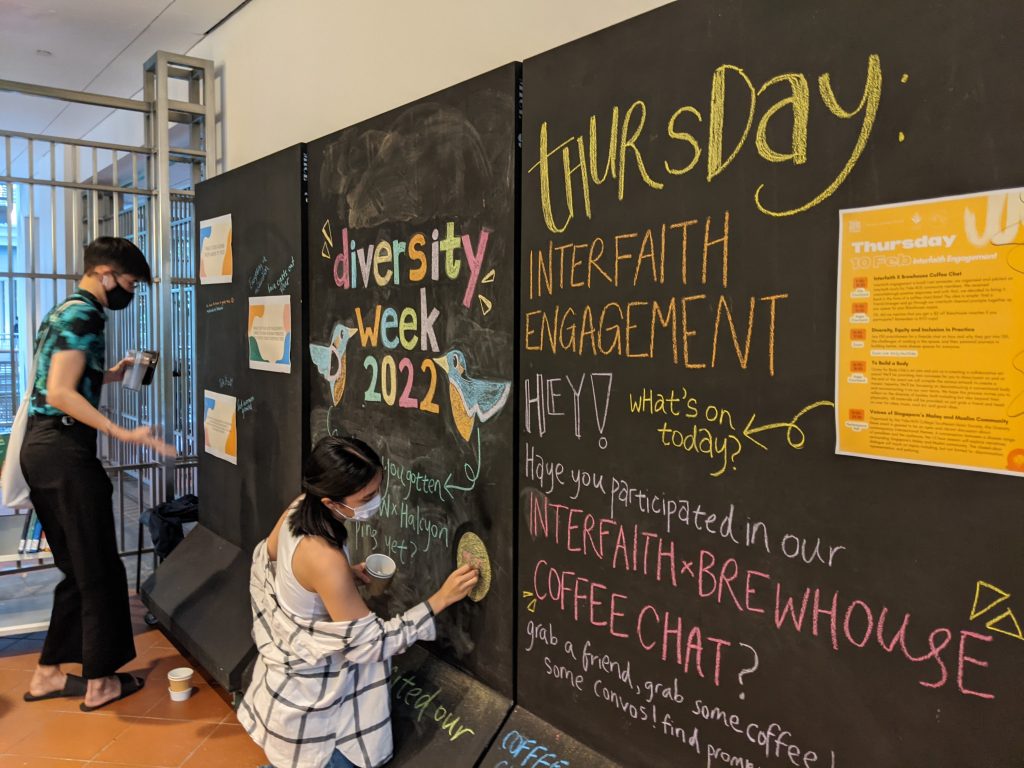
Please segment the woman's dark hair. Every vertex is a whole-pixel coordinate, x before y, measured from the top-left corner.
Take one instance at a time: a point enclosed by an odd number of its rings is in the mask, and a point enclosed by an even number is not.
[[[326,437],[318,442],[303,466],[303,489],[306,494],[289,520],[289,528],[293,535],[309,535],[320,536],[339,549],[343,546],[347,538],[347,532],[344,526],[321,501],[324,497],[339,501],[367,486],[382,469],[382,463],[378,454],[363,441],[353,437]]]
[[[120,273],[130,275],[138,280],[148,284],[152,282],[152,276],[149,264],[141,250],[130,241],[123,238],[104,236],[98,238],[85,247],[84,264],[86,274],[93,272],[97,266],[110,266]]]

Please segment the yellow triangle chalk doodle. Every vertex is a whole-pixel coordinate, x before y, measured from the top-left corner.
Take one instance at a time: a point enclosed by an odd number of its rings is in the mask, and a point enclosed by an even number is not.
[[[986,626],[989,630],[1015,638],[1020,640],[1024,640],[1024,634],[1018,621],[1010,609],[1006,609],[1003,613],[989,621]],[[1012,626],[1012,631],[1006,628],[1001,628],[997,625],[1005,620]]]
[[[532,592],[527,591],[523,591],[522,596],[525,598],[530,597],[534,598],[527,603],[527,608],[531,613],[536,611],[537,599]]]
[[[480,302],[482,311],[484,315],[487,315],[491,310],[493,306],[492,302],[483,295],[477,295]]]
[[[331,259],[332,257],[329,250],[329,243],[324,243],[322,250],[322,254],[323,258],[327,259]]]
[[[983,581],[979,580],[976,584],[976,589],[974,601],[969,619],[973,620],[978,617],[987,612],[1010,597],[1010,594],[994,586]],[[978,609],[981,598],[983,588],[987,591],[995,593],[997,597],[982,608]]]
[[[333,242],[332,231],[329,218],[325,223],[322,228],[322,233],[326,241],[327,246],[333,247]]]
[[[495,269],[491,269],[483,279],[482,277],[481,283],[493,283],[496,274]]]

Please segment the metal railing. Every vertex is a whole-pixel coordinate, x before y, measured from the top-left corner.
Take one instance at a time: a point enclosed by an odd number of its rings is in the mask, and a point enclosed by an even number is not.
[[[138,558],[151,550],[137,522],[142,511],[178,494],[196,492],[197,410],[194,370],[195,296],[193,186],[213,169],[213,62],[159,52],[146,64],[143,72],[145,100],[125,99],[0,80],[0,90],[142,114],[145,144],[136,146],[4,130],[0,116],[0,185],[4,185],[7,221],[0,221],[0,430],[9,427],[27,385],[35,331],[48,311],[73,291],[83,270],[84,245],[103,234],[131,239],[148,257],[155,279],[152,286],[140,286],[132,304],[124,311],[108,313],[107,354],[110,366],[132,349],[158,349],[162,360],[154,385],[136,393],[115,384],[104,388],[100,410],[124,427],[154,423],[177,448],[179,459],[167,466],[148,450],[100,437],[99,454],[112,479],[120,552]],[[0,573],[25,573],[49,566],[30,555]],[[170,99],[175,82],[188,99]]]

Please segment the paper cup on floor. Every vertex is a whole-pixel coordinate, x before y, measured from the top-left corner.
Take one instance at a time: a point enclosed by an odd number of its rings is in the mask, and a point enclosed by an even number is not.
[[[189,699],[192,694],[193,690],[191,687],[183,691],[176,691],[169,688],[168,690],[171,700],[177,702],[183,702]]]
[[[367,557],[365,564],[366,573],[371,579],[368,589],[370,595],[377,596],[382,594],[387,588],[395,575],[397,568],[395,561],[387,555],[377,553]]]
[[[186,667],[172,669],[168,674],[168,680],[169,690],[172,700],[177,701],[184,701],[188,699],[192,692],[192,687],[193,669]]]

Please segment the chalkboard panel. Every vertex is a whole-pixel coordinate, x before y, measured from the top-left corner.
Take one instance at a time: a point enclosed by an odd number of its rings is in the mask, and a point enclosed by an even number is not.
[[[547,766],[551,768],[615,768],[619,765],[592,751],[574,739],[559,731],[521,707],[516,707],[496,737],[490,749],[479,764],[481,768],[516,768],[520,766]]]
[[[389,766],[475,766],[511,709],[511,701],[463,672],[442,661],[418,645],[396,659],[391,678],[392,726],[397,754]]]
[[[1022,480],[1018,477],[835,456],[834,383],[838,210],[1022,185],[1020,134],[1024,89],[1002,85],[1024,66],[1021,4],[905,3],[730,2],[679,2],[524,63],[521,309],[518,703],[588,746],[628,765],[1010,768],[1024,755],[1024,646],[1014,621],[1024,613]]]
[[[515,301],[517,66],[510,65],[310,143],[309,263],[311,436],[314,441],[328,434],[354,434],[375,447],[384,459],[386,472],[380,515],[371,522],[351,524],[350,548],[357,561],[373,551],[389,554],[398,564],[398,574],[376,609],[391,616],[430,595],[457,564],[469,560],[482,567],[489,589],[479,601],[467,600],[440,615],[436,653],[508,698],[512,693],[515,412],[513,386]]]
[[[227,691],[240,691],[247,683],[248,668],[257,653],[251,635],[252,617],[249,598],[250,553],[239,549],[200,524],[196,526],[140,587],[142,599],[164,630]]]
[[[196,339],[197,389],[201,404],[205,390],[236,397],[237,466],[204,451],[203,412],[198,413],[199,445],[200,521],[212,531],[249,554],[257,542],[266,537],[287,505],[301,490],[301,465],[305,448],[304,328],[303,309],[305,210],[304,146],[296,145],[196,185],[196,243],[201,221],[231,214],[232,227],[233,278],[229,283],[196,285]],[[250,368],[247,335],[250,296],[290,296],[292,340],[290,352],[291,370],[288,374]]]

